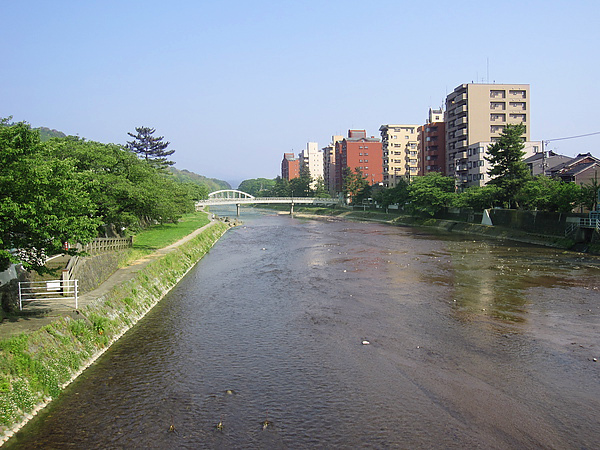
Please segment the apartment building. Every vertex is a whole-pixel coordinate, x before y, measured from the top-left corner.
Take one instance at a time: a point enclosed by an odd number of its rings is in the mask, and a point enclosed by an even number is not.
[[[346,167],[353,171],[358,168],[371,186],[382,182],[383,177],[382,158],[382,142],[373,136],[367,137],[366,130],[348,130],[348,137],[335,143],[335,149],[336,169],[335,192],[342,192],[343,175]]]
[[[284,153],[283,159],[281,165],[281,178],[288,180],[288,181],[299,176],[300,165],[300,161],[296,158],[294,153]]]
[[[458,187],[483,186],[491,180],[488,171],[491,167],[489,163],[485,158],[487,155],[487,148],[494,142],[488,141],[486,142],[478,142],[469,146],[464,152],[456,155],[454,168]],[[526,141],[523,150],[525,154],[523,158],[525,160],[531,157],[535,154],[541,152],[541,141]]]
[[[300,166],[304,166],[308,167],[310,174],[313,179],[311,185],[311,189],[316,188],[318,178],[324,179],[323,153],[319,150],[317,142],[307,142],[307,148],[301,152],[299,156]]]
[[[387,124],[380,127],[381,142],[382,148],[382,169],[383,173],[382,180],[385,187],[391,188],[395,186],[398,178],[403,177],[409,181],[414,176],[419,175],[418,138],[418,125]]]
[[[336,176],[336,171],[335,146],[337,142],[341,142],[343,140],[343,136],[339,135],[333,135],[330,144],[322,149],[323,157],[323,175],[325,187],[330,194],[330,195],[335,196],[336,192],[336,186],[335,182]]]
[[[530,137],[530,97],[528,84],[482,84],[472,83],[459,85],[446,98],[446,175],[457,178],[457,187],[465,187],[474,182],[473,176],[477,175],[476,185],[480,185],[485,182],[486,174],[484,155],[488,145],[496,141],[507,124],[525,124],[525,132],[522,140],[529,143]],[[477,163],[478,170],[475,174],[468,171],[469,164],[473,169],[473,151],[478,156]],[[532,151],[536,144],[531,142],[528,146]],[[484,152],[479,151],[483,146]]]
[[[418,128],[418,143],[417,148],[420,162],[418,175],[425,175],[432,172],[439,172],[444,175],[446,174],[446,148],[445,144],[446,140],[446,127],[443,109],[431,109],[430,107],[426,124]]]

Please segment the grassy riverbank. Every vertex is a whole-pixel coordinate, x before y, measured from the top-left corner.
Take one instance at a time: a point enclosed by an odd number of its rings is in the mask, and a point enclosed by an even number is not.
[[[81,310],[78,318],[64,317],[36,331],[0,341],[0,436],[0,442],[4,442],[8,437],[42,407],[60,394],[61,390],[67,385],[154,306],[209,250],[229,226],[218,221],[207,228],[196,237],[149,263],[130,280],[114,287],[104,296]],[[153,245],[162,245],[171,238],[162,241],[155,237],[147,240],[145,252]]]

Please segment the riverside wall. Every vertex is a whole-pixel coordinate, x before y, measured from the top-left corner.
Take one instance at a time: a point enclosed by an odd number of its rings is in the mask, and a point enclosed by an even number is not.
[[[566,237],[564,232],[570,218],[586,217],[581,214],[568,214],[505,210],[489,210],[493,226],[481,224],[483,214],[467,210],[447,210],[433,217],[420,217],[393,211],[386,213],[379,209],[369,209],[357,208],[353,210],[346,208],[335,208],[337,209],[298,207],[295,217],[319,217],[374,221],[400,226],[425,227],[469,235],[475,235],[499,239],[506,239],[520,242],[588,253],[596,255],[600,254],[600,245],[581,239],[583,235]]]
[[[40,410],[60,394],[62,390],[108,349],[118,339],[156,305],[209,250],[231,225],[217,221],[190,240],[148,263],[145,267],[136,272],[131,279],[110,289],[101,297],[81,309],[76,317],[65,316],[38,330],[0,341],[0,444],[5,442]]]

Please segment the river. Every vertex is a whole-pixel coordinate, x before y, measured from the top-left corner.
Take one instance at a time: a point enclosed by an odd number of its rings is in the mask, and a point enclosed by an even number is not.
[[[593,360],[600,357],[600,259],[541,247],[369,223],[309,220],[243,209],[243,225],[227,232],[204,259],[143,319],[7,444],[8,448],[574,448],[600,447],[600,363]]]

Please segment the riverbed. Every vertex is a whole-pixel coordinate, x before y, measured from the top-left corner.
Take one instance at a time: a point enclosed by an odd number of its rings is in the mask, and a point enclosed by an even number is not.
[[[49,406],[7,443],[8,448],[538,448],[595,448],[599,446],[600,359],[600,259],[584,255],[506,241],[496,241],[372,223],[309,220],[244,210],[243,225],[229,231],[169,295]]]

